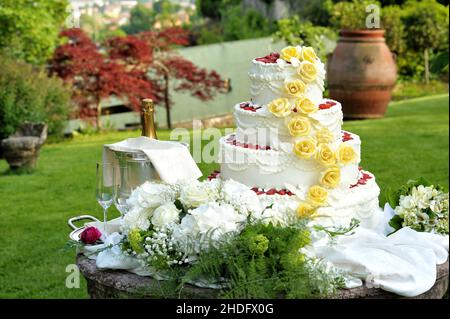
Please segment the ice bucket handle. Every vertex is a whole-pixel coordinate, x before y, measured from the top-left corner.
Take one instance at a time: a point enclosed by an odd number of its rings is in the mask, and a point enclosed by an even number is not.
[[[78,229],[79,228],[75,226],[74,222],[82,220],[89,220],[98,222],[100,221],[96,218],[90,215],[81,215],[79,216],[73,217],[68,220],[68,226],[74,230]]]

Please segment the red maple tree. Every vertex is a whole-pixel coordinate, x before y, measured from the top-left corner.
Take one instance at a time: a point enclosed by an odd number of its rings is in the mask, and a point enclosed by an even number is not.
[[[187,92],[203,101],[211,99],[224,88],[224,82],[216,71],[208,71],[195,65],[178,54],[173,49],[173,45],[188,45],[188,34],[180,28],[171,28],[165,30],[111,38],[98,47],[81,29],[68,29],[61,32],[60,37],[68,39],[67,43],[63,44],[56,49],[50,64],[50,72],[58,75],[73,88],[73,100],[78,107],[75,115],[82,118],[96,117],[97,127],[100,127],[101,103],[103,99],[114,95],[124,100],[129,108],[135,111],[140,111],[142,98],[152,98],[157,105],[163,105],[166,110],[168,128],[172,127],[170,110],[172,105],[169,92],[169,79],[176,79],[176,83],[173,87],[175,91]]]

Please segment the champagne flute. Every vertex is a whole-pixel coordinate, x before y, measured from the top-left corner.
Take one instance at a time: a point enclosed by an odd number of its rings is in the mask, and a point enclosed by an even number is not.
[[[110,163],[97,163],[96,172],[97,181],[96,188],[96,196],[98,203],[102,206],[104,215],[104,230],[105,236],[107,233],[107,211],[113,202],[113,181],[108,179],[107,172],[113,172],[113,165]]]
[[[115,167],[113,171],[114,173],[114,202],[115,206],[120,213],[122,219],[129,210],[131,208],[129,207],[128,200],[131,195],[132,190],[131,188],[130,181],[129,168],[126,166],[122,166],[118,167]]]

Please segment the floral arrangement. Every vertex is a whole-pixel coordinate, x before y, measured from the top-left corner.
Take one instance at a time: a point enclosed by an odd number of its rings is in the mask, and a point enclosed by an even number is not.
[[[176,281],[180,290],[187,283],[199,283],[203,286],[221,288],[223,297],[246,298],[274,298],[281,295],[294,298],[304,298],[332,293],[336,289],[343,286],[342,278],[338,272],[327,264],[304,255],[300,250],[310,242],[310,229],[307,225],[309,220],[302,217],[297,210],[298,203],[294,201],[266,205],[252,189],[232,180],[213,179],[208,181],[189,180],[174,184],[147,182],[134,190],[129,200],[132,209],[124,216],[122,230],[124,237],[120,245],[126,255],[137,258],[145,268],[150,270],[168,281]]]
[[[322,127],[311,137],[311,126],[320,127],[319,123],[310,116],[320,109],[322,104],[318,105],[305,96],[308,84],[313,83],[323,86],[324,67],[312,47],[289,46],[282,49],[280,55],[269,55],[271,59],[277,58],[277,62],[281,67],[289,68],[291,76],[285,80],[284,88],[281,93],[282,97],[274,100],[266,106],[274,116],[285,119],[286,124],[291,136],[295,138],[295,142],[292,151],[301,160],[315,160],[322,168],[321,177],[317,184],[310,187],[305,200],[298,208],[304,216],[313,215],[318,207],[327,205],[329,192],[340,184],[342,167],[356,162],[359,156],[353,148],[343,143],[337,147],[332,143],[337,139],[329,129]]]
[[[449,234],[449,192],[446,193],[441,186],[434,186],[424,179],[420,178],[421,179],[408,181],[407,184],[396,190],[388,190],[387,197],[389,205],[394,208],[395,214],[389,222],[390,226],[397,230],[403,227],[409,227],[417,231],[438,233],[439,234]]]

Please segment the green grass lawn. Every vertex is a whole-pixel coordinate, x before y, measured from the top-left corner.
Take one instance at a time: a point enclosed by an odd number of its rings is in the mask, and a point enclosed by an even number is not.
[[[66,266],[74,262],[75,251],[61,251],[67,240],[69,229],[66,224],[68,218],[82,214],[91,214],[101,218],[101,210],[94,197],[95,162],[101,159],[102,144],[114,142],[129,137],[139,136],[139,131],[110,133],[92,136],[82,136],[72,140],[46,145],[42,150],[37,169],[32,175],[10,175],[5,160],[0,162],[0,298],[87,298],[86,283],[82,281],[80,289],[69,289],[65,287]],[[448,94],[393,103],[384,119],[345,122],[344,128],[361,136],[362,142],[362,166],[375,174],[382,190],[389,186],[397,186],[412,178],[422,176],[432,181],[448,187],[449,131],[449,107]],[[205,175],[218,166],[214,164],[199,164]],[[170,132],[160,131],[158,136],[162,139],[168,138]],[[111,208],[111,216],[118,216]],[[379,199],[384,204],[384,195]]]
[[[392,93],[392,100],[396,101],[415,98],[434,95],[440,94],[444,94],[449,92],[449,84],[446,82],[436,80],[432,80],[428,85],[424,83],[411,81],[405,82],[398,82],[395,87]]]

